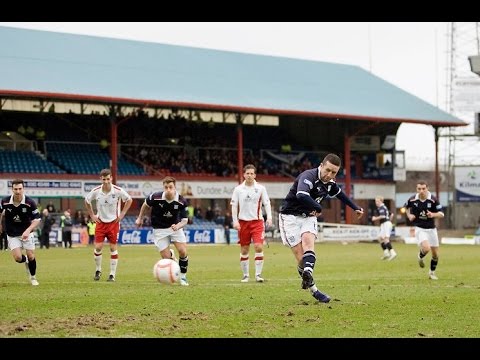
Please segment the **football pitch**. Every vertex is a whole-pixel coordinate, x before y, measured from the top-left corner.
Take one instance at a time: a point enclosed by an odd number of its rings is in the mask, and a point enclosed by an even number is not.
[[[88,337],[103,338],[316,338],[472,338],[480,335],[480,247],[468,245],[441,245],[437,271],[438,281],[428,280],[430,253],[426,259],[426,267],[422,270],[417,263],[417,249],[415,245],[393,244],[399,256],[392,261],[381,261],[382,250],[378,244],[355,243],[344,245],[337,243],[316,244],[317,261],[314,274],[318,288],[332,297],[330,304],[318,303],[307,291],[300,288],[301,282],[290,250],[279,243],[272,243],[265,249],[264,284],[252,281],[254,269],[253,253],[250,254],[250,283],[240,283],[239,245],[189,245],[189,287],[159,284],[153,277],[152,269],[159,256],[154,246],[120,246],[116,283],[106,282],[109,271],[109,248],[104,246],[102,277],[100,281],[93,281],[94,270],[93,247],[85,248],[36,250],[38,287],[30,286],[24,265],[15,263],[9,251],[0,251],[0,337],[83,338]]]

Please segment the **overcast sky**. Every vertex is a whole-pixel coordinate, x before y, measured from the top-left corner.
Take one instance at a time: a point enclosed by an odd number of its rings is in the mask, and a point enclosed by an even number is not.
[[[412,94],[444,110],[446,94],[447,23],[237,23],[41,23],[10,23],[0,22],[1,26],[8,26],[145,41],[251,53],[357,65]],[[397,135],[397,150],[406,150],[407,167],[411,169],[418,168],[433,167],[434,151],[433,129],[429,126],[423,125],[402,124]]]

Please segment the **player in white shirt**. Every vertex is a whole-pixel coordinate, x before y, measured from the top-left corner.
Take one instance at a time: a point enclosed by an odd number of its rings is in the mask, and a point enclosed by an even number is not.
[[[96,268],[94,280],[98,281],[101,275],[102,257],[102,251],[105,237],[110,244],[110,274],[107,281],[115,281],[116,271],[118,260],[118,255],[117,244],[121,221],[125,216],[133,201],[130,195],[122,188],[112,184],[112,178],[110,169],[103,169],[100,173],[100,177],[103,185],[93,188],[85,198],[85,204],[91,219],[96,223],[94,247],[94,257]],[[92,201],[96,201],[96,213],[93,212]],[[122,200],[125,204],[121,210],[121,204]]]
[[[261,275],[262,273],[264,262],[263,245],[265,233],[265,226],[262,214],[262,206],[263,204],[267,217],[266,222],[267,226],[272,227],[272,216],[270,200],[265,187],[259,184],[255,181],[256,175],[256,169],[254,165],[249,164],[244,167],[244,182],[234,188],[231,200],[233,227],[238,230],[239,243],[241,247],[240,264],[243,275],[241,282],[249,282],[249,254],[250,244],[253,240],[255,252],[255,277],[257,282],[265,282]]]

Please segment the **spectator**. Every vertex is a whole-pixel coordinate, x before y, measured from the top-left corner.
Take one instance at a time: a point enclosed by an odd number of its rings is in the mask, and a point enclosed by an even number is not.
[[[62,239],[64,246],[64,248],[72,248],[72,230],[73,222],[69,210],[65,210],[63,215],[60,218],[60,227],[62,230]]]
[[[94,244],[95,232],[96,226],[96,222],[89,218],[88,222],[87,223],[88,232],[89,240],[89,245],[93,245]]]
[[[233,219],[230,212],[228,211],[226,211],[224,219],[225,238],[228,246],[229,244],[230,246],[230,229],[234,228],[233,227]]]
[[[0,250],[4,250],[7,251],[8,249],[8,242],[5,224],[5,217],[2,217],[2,224],[1,222],[0,227],[2,229],[0,232]],[[1,203],[0,205],[0,214],[1,212]]]
[[[56,209],[52,201],[50,200],[47,205],[46,208],[49,212],[51,214],[55,213],[56,211]]]
[[[188,224],[193,224],[194,213],[195,211],[194,207],[193,207],[190,202],[187,207]]]
[[[82,227],[86,227],[87,225],[85,216],[81,210],[77,210],[74,217],[73,222],[74,225],[77,226]]]
[[[205,216],[205,219],[210,222],[213,222],[214,218],[214,212],[210,206],[207,209]]]
[[[55,220],[50,214],[47,208],[45,208],[42,212],[42,216],[41,220],[43,225],[42,228],[40,238],[40,248],[46,247],[48,250],[50,244],[49,237],[52,226],[55,222]]]

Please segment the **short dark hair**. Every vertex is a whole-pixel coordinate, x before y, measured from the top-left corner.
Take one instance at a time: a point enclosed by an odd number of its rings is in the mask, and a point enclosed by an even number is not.
[[[428,189],[428,185],[426,181],[420,180],[421,181],[417,181],[417,185],[425,185]]]
[[[24,181],[21,179],[14,179],[12,182],[12,189],[13,187],[13,186],[18,184],[22,184],[23,187],[24,185]]]
[[[252,164],[246,164],[248,165],[244,166],[243,170],[244,174],[247,170],[253,169],[256,174],[256,167]]]
[[[176,185],[176,179],[174,177],[170,176],[166,176],[163,180],[163,182],[162,182],[164,185],[170,183],[174,183],[172,184]]]
[[[327,155],[326,155],[322,161],[322,164],[324,164],[328,161],[329,162],[333,165],[341,167],[341,161],[340,157],[335,154],[331,153]]]
[[[105,177],[111,175],[112,175],[111,170],[107,168],[103,169],[102,169],[100,173],[101,178],[102,177]]]

